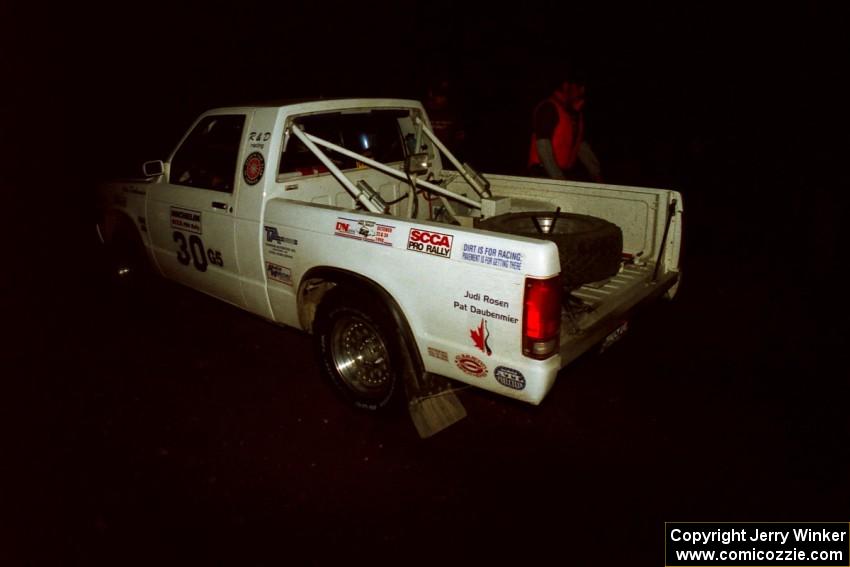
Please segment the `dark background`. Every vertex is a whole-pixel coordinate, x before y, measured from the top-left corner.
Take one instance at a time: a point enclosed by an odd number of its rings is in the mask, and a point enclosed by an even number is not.
[[[826,3],[741,8],[738,4],[573,5],[562,2],[470,7],[448,2],[378,4],[326,3],[310,7],[245,3],[222,7],[199,2],[180,5],[4,5],[1,9],[3,190],[7,200],[3,224],[6,387],[0,560],[5,564],[326,564],[339,560],[384,563],[560,562],[662,564],[664,521],[820,521],[848,519],[848,438],[841,230],[847,208],[846,14]],[[423,97],[430,77],[448,74],[467,134],[466,156],[484,171],[522,173],[532,108],[564,59],[580,62],[589,77],[588,132],[609,182],[675,188],[683,193],[685,212],[684,280],[680,298],[636,317],[631,334],[603,357],[586,356],[563,371],[552,394],[537,408],[466,389],[461,395],[470,417],[428,441],[420,441],[405,416],[365,417],[342,406],[318,376],[309,340],[173,286],[157,288],[137,306],[112,296],[97,277],[98,257],[92,238],[93,183],[168,154],[193,119],[209,107],[252,101],[324,96]]]

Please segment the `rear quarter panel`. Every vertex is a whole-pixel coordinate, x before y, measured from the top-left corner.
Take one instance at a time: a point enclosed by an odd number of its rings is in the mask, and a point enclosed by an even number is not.
[[[395,299],[411,327],[426,370],[505,395],[537,403],[550,388],[559,367],[559,356],[541,362],[524,357],[521,352],[524,283],[526,276],[548,277],[559,273],[557,249],[552,243],[433,223],[369,214],[321,205],[279,199],[268,202],[264,223],[264,257],[270,302],[275,320],[300,328],[295,299],[301,279],[312,267],[327,266],[354,272],[374,281]]]

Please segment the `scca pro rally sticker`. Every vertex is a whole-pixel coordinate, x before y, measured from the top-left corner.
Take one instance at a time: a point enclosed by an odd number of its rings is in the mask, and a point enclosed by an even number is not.
[[[260,180],[264,172],[265,166],[263,155],[259,152],[253,152],[246,158],[243,170],[243,175],[245,182],[249,185],[256,185]]]
[[[472,355],[460,354],[455,357],[455,362],[458,368],[467,374],[476,377],[484,377],[487,373],[487,367],[482,361]]]
[[[527,384],[522,373],[517,370],[501,366],[499,366],[494,371],[494,376],[499,383],[509,388],[516,390],[523,390]]]
[[[453,236],[445,234],[417,228],[411,228],[409,234],[407,249],[445,258],[449,258],[452,250]]]

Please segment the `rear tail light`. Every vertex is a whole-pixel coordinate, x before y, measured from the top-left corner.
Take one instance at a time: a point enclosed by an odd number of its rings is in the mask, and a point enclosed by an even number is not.
[[[548,279],[526,278],[523,317],[523,355],[537,359],[545,359],[558,352],[560,342],[561,298],[561,280],[559,275]]]

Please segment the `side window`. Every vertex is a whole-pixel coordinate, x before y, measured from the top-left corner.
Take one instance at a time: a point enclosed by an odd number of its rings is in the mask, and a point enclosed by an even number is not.
[[[311,175],[329,171],[316,156],[296,136],[291,135],[280,163],[279,174],[296,173],[303,175]],[[335,144],[342,145],[339,129],[340,114],[331,114],[308,116],[299,119],[295,122],[306,132]],[[325,151],[326,155],[341,169],[346,169],[354,167],[354,161],[333,151]]]
[[[343,147],[367,157],[383,163],[400,161],[404,160],[404,150],[397,118],[391,115],[382,113],[347,115],[341,125],[341,134]]]
[[[175,155],[170,168],[170,183],[226,192],[232,192],[234,187],[237,158],[245,119],[245,115],[216,115],[204,118],[188,136]]]

